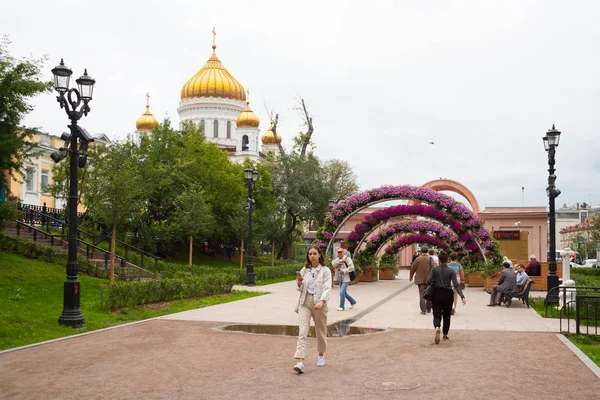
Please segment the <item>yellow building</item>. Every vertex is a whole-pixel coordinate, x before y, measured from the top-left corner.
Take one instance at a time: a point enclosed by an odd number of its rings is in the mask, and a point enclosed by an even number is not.
[[[23,204],[38,206],[45,206],[51,208],[64,208],[64,200],[55,198],[49,193],[47,189],[53,182],[52,169],[55,164],[50,157],[53,152],[57,151],[60,147],[64,146],[64,141],[59,137],[45,133],[37,133],[32,137],[32,141],[37,144],[36,155],[27,159],[24,159],[22,169],[23,176],[16,174],[8,179],[8,187],[10,195],[15,197]],[[94,138],[96,146],[99,144],[106,145],[110,143],[110,139],[104,134],[99,134]],[[60,162],[69,162],[69,157]],[[82,211],[80,204],[80,211]]]

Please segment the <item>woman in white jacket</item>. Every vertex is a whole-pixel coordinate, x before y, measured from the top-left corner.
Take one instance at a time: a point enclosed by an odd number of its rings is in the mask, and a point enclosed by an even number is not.
[[[301,270],[297,272],[297,288],[300,293],[295,312],[299,313],[299,333],[295,357],[297,362],[293,369],[299,373],[304,373],[304,361],[308,334],[310,326],[310,322],[311,316],[314,321],[317,339],[317,349],[318,353],[317,362],[317,367],[323,367],[325,364],[324,354],[326,350],[327,342],[327,314],[328,310],[327,303],[332,285],[331,273],[330,269],[326,267],[322,251],[317,247],[312,246],[308,249],[305,266]]]

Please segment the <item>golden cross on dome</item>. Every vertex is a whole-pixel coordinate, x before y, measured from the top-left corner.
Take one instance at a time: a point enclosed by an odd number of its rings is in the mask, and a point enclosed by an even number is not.
[[[147,108],[149,108],[149,100],[150,96],[148,91],[146,94],[147,100]]]
[[[212,48],[215,49],[216,47],[216,30],[214,26],[212,30],[213,38],[213,43]]]
[[[249,101],[250,91],[248,87],[246,91],[247,93],[247,101],[249,104]]]

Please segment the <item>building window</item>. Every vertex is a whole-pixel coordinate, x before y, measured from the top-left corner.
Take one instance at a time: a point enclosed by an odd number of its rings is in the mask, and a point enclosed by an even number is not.
[[[231,139],[231,121],[227,121],[227,139]]]
[[[205,121],[203,118],[200,122],[200,126],[202,130],[202,133],[206,135],[205,128]]]
[[[214,138],[218,138],[218,120],[214,120]]]
[[[242,139],[242,151],[248,151],[249,149],[249,139],[247,135],[244,135]]]
[[[31,167],[27,167],[26,170],[26,191],[29,192],[34,192],[35,184],[35,168]]]
[[[42,169],[41,176],[41,192],[43,193],[47,193],[49,184],[49,170],[45,169]]]

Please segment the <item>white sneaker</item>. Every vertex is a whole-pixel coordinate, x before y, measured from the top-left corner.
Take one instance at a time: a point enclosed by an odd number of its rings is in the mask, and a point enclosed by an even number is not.
[[[440,340],[440,327],[436,327],[435,334],[435,340],[434,338],[435,344],[439,344]]]
[[[353,309],[353,308],[356,304],[355,302],[354,304],[350,304],[349,309]]]
[[[304,372],[304,364],[302,362],[298,362],[294,367],[293,369],[300,374]]]
[[[325,360],[324,356],[318,356],[317,361],[317,365],[318,367],[322,367],[325,366]]]
[[[339,307],[337,310],[338,311],[344,311],[344,308]]]

